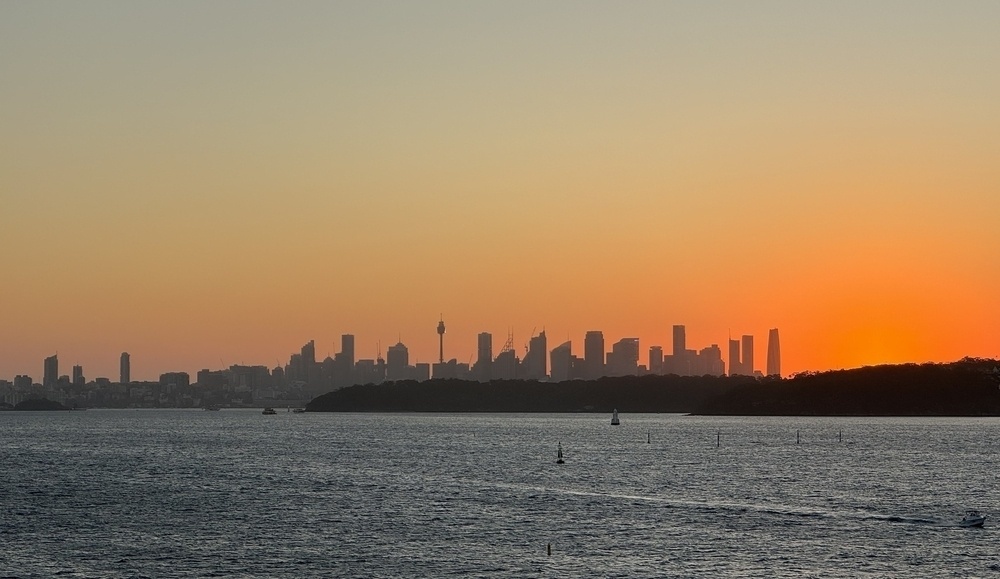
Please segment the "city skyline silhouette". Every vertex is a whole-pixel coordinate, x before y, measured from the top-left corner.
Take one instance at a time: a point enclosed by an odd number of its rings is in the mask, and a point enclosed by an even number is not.
[[[156,377],[151,369],[201,369],[244,363],[274,364],[312,338],[323,356],[344,332],[354,332],[360,352],[404,338],[413,358],[432,363],[440,358],[436,322],[443,311],[455,357],[466,362],[484,329],[501,339],[512,328],[519,349],[544,325],[552,346],[599,327],[611,340],[628,337],[669,349],[670,326],[683,322],[691,344],[717,344],[728,359],[727,335],[754,334],[759,356],[772,326],[783,332],[782,373],[1000,356],[1000,238],[996,235],[1000,182],[995,160],[1000,123],[998,4],[972,2],[946,5],[921,0],[904,4],[698,3],[395,3],[219,4],[7,3],[0,8],[0,76],[5,101],[0,116],[0,272],[0,376],[40,373],[40,361],[56,352],[89,375],[115,376],[120,352],[131,352],[137,379]]]
[[[662,344],[652,344],[644,349],[638,338],[624,337],[606,345],[603,331],[589,330],[574,350],[571,338],[549,347],[545,330],[532,334],[521,348],[517,347],[512,328],[495,351],[492,332],[480,332],[476,337],[475,353],[466,357],[445,356],[445,324],[442,316],[437,325],[438,361],[410,358],[409,349],[399,335],[396,343],[384,346],[378,341],[372,354],[356,349],[355,334],[341,334],[339,348],[317,353],[315,340],[310,340],[296,353],[272,366],[262,362],[245,361],[198,369],[175,367],[147,368],[133,381],[132,352],[120,352],[117,376],[84,374],[84,364],[74,359],[71,376],[65,372],[66,356],[60,369],[57,351],[43,360],[40,380],[31,372],[8,377],[0,376],[0,381],[53,387],[62,381],[81,386],[97,379],[114,383],[155,382],[166,374],[183,373],[190,377],[190,383],[195,383],[194,377],[201,372],[222,371],[229,367],[255,367],[288,374],[292,368],[292,380],[309,382],[309,366],[320,367],[334,362],[347,366],[340,370],[348,376],[326,386],[342,387],[346,385],[409,379],[454,378],[484,381],[500,379],[525,379],[558,381],[576,379],[591,380],[607,376],[643,375],[647,374],[781,376],[777,328],[768,329],[766,360],[754,357],[753,335],[743,334],[739,340],[729,340],[728,359],[717,342],[688,350],[685,325],[673,325],[666,355]],[[392,370],[393,352],[402,355],[404,371]],[[371,367],[357,375],[354,369],[363,365]],[[373,373],[375,364],[381,364],[379,377]],[[465,349],[465,345],[456,345],[458,351]]]

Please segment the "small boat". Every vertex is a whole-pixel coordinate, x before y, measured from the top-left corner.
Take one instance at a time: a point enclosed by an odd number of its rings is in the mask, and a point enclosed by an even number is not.
[[[986,515],[978,510],[967,510],[964,516],[960,522],[960,526],[965,527],[983,527],[986,519]]]
[[[204,408],[205,411],[219,411],[221,407],[214,405],[209,405]]]
[[[277,414],[274,408],[268,407],[267,407],[263,409],[262,414],[267,415],[273,415]]]
[[[303,408],[297,408],[292,410],[293,413],[305,413],[307,409]]]
[[[613,409],[613,415],[611,421],[611,425],[620,425],[617,409]]]
[[[559,442],[557,455],[557,459],[556,463],[559,464],[564,464],[563,453],[561,446],[561,442]]]

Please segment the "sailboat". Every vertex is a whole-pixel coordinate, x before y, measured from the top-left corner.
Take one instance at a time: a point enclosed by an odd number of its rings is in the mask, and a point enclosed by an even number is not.
[[[611,421],[611,425],[620,425],[617,409],[613,409],[613,415]]]
[[[556,463],[559,464],[564,464],[563,453],[561,446],[561,442],[559,442],[558,450],[557,455],[557,459]]]

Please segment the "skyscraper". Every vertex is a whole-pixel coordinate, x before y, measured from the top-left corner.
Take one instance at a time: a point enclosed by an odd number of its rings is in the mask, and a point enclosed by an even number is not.
[[[130,383],[130,355],[126,352],[122,352],[120,359],[120,384],[126,384]]]
[[[392,381],[409,379],[409,370],[408,349],[403,343],[399,342],[397,344],[388,348],[387,353],[387,379]]]
[[[311,340],[301,348],[301,356],[302,362],[308,372],[309,369],[316,364],[315,349],[314,340]]]
[[[584,349],[584,362],[586,370],[586,379],[596,379],[605,375],[605,360],[604,339],[602,331],[589,331],[585,334]]]
[[[744,373],[742,370],[740,356],[740,342],[737,340],[729,339],[729,375],[731,376],[740,375]]]
[[[686,344],[685,325],[673,325],[673,356],[678,359],[684,356],[686,351]]]
[[[83,386],[85,383],[85,379],[83,373],[83,369],[82,365],[74,365],[72,369],[72,383],[77,386]]]
[[[474,369],[474,375],[476,379],[482,382],[486,382],[492,380],[492,371],[491,371],[493,359],[492,346],[492,335],[487,332],[483,332],[478,335],[477,350],[478,354]]]
[[[302,379],[313,388],[321,387],[321,367],[316,361],[314,340],[311,340],[301,348],[301,353]]]
[[[53,355],[44,359],[43,386],[48,387],[54,387],[58,382],[58,362],[57,355]]]
[[[332,381],[332,385],[336,388],[344,387],[355,383],[355,345],[354,336],[350,334],[342,334],[341,351],[336,354],[331,365],[327,365],[326,374],[327,379]]]
[[[342,337],[341,352],[349,371],[353,371],[355,363],[355,337],[351,334],[343,334]]]
[[[572,363],[571,342],[567,341],[552,350],[550,354],[551,366],[551,372],[550,379],[554,382],[559,382],[571,379]]]
[[[754,363],[753,340],[753,335],[744,335],[742,338],[742,351],[741,362],[743,373],[747,375],[754,375]]]
[[[694,358],[695,370],[693,375],[706,375],[721,376],[725,374],[725,365],[722,358],[722,351],[715,343],[710,346],[702,349],[698,353]]]
[[[529,347],[522,364],[524,370],[523,375],[519,378],[538,380],[542,380],[547,377],[547,341],[544,330],[537,336],[532,337],[529,341]]]
[[[663,350],[661,346],[654,346],[656,345],[650,347],[649,354],[649,372],[653,374],[662,374],[663,370]]]
[[[780,376],[780,352],[778,328],[769,329],[767,351],[767,359],[766,376]]]
[[[612,345],[612,351],[607,356],[606,375],[613,376],[629,376],[638,374],[639,342],[639,338],[623,338]]]

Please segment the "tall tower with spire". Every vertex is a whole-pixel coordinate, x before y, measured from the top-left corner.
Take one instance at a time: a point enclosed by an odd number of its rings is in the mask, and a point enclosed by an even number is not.
[[[445,333],[445,325],[443,321],[443,316],[442,316],[437,327],[437,332],[439,336],[439,362],[444,364],[443,349],[443,337]]]

